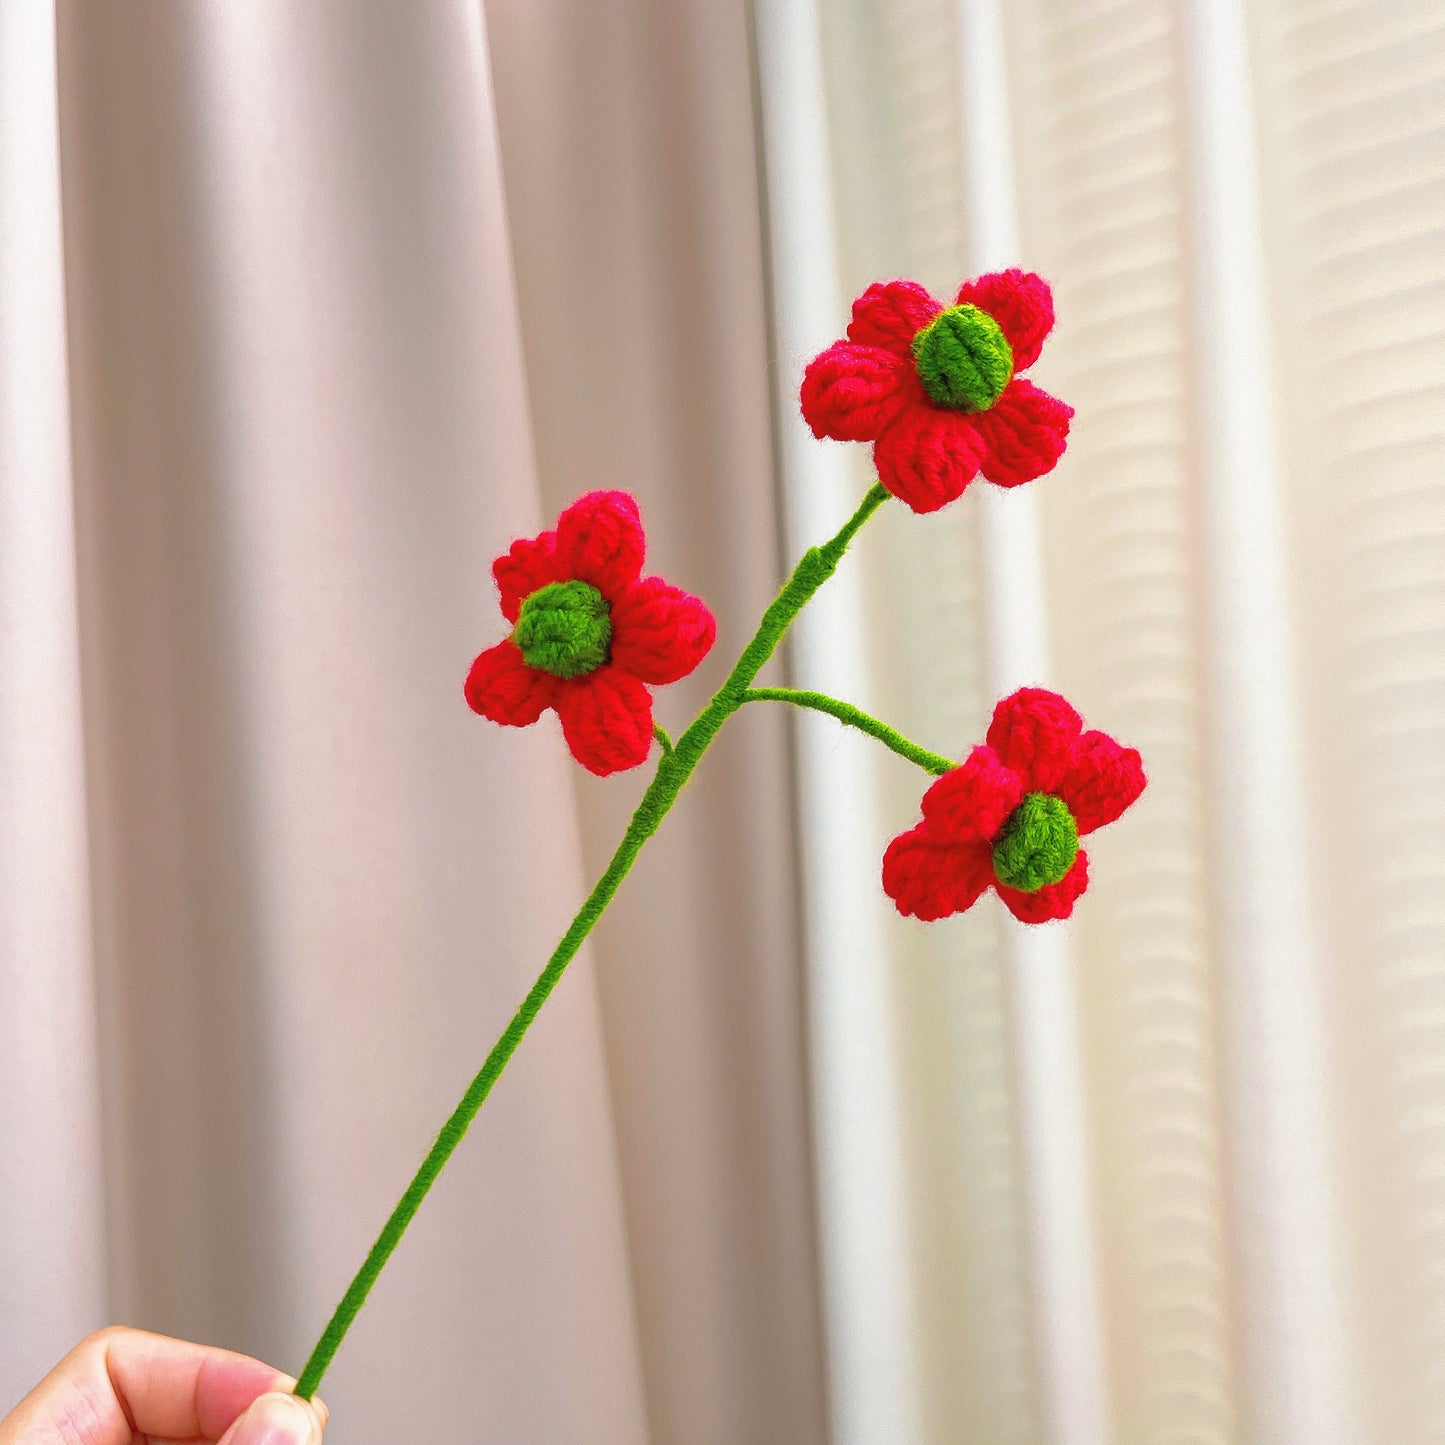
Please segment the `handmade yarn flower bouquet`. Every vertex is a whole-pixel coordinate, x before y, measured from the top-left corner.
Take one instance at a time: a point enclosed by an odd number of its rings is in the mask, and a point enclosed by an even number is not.
[[[303,1369],[296,1391],[309,1399],[407,1227],[553,989],[723,725],[749,702],[778,701],[822,711],[870,735],[935,778],[921,798],[921,821],[892,840],[882,855],[882,886],[902,914],[931,921],[968,909],[990,888],[1025,925],[1066,918],[1089,883],[1081,838],[1120,817],[1146,786],[1139,753],[1084,725],[1063,696],[1027,687],[998,702],[985,740],[959,762],[925,749],[847,702],[816,692],[752,686],[796,616],[833,573],[857,533],[891,495],[921,514],[955,501],[977,475],[1003,488],[1021,485],[1051,471],[1065,449],[1072,409],[1020,376],[1037,358],[1055,319],[1049,286],[1039,276],[1011,269],[966,282],[947,309],[914,282],[872,284],[855,302],[846,335],[806,366],[800,397],[803,416],[818,438],[871,443],[878,479],[837,535],[804,553],[708,706],[673,740],[653,718],[651,689],[676,682],[698,667],[715,642],[715,620],[703,601],[644,569],[645,537],[636,501],[623,491],[590,492],[565,509],[553,530],[514,543],[492,566],[508,635],[475,658],[464,691],[472,710],[495,723],[526,727],[554,709],[572,756],[600,777],[641,766],[657,751],[656,769],[614,855],[434,1143],[355,1277]]]

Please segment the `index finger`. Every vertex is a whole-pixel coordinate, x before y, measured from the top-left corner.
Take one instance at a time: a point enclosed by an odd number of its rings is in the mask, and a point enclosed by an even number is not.
[[[292,1390],[296,1381],[258,1360],[232,1352],[132,1330],[118,1330],[104,1333],[103,1362],[115,1396],[132,1428],[125,1438],[127,1444],[134,1433],[178,1440],[217,1440],[254,1399],[263,1393]]]
[[[90,1337],[69,1354],[0,1425],[0,1445],[50,1445],[82,1438],[89,1445],[129,1445],[138,1436],[177,1440],[216,1440],[261,1393],[291,1390],[295,1381],[271,1367],[242,1355],[133,1330],[111,1328]]]

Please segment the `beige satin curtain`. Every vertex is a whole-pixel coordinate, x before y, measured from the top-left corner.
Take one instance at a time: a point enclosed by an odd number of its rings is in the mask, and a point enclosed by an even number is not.
[[[604,858],[640,783],[582,778],[551,725],[503,734],[468,715],[459,694],[467,662],[499,629],[487,567],[500,546],[588,487],[627,486],[642,498],[658,567],[710,598],[720,618],[718,662],[659,701],[664,722],[684,721],[753,624],[778,575],[762,267],[745,15],[741,4],[444,4],[0,3],[0,1270],[0,1408],[82,1332],[110,1318],[218,1341],[296,1368],[383,1217]],[[808,1442],[824,1435],[787,756],[781,719],[759,715],[732,726],[591,949],[559,991],[367,1307],[326,1386],[340,1440]]]

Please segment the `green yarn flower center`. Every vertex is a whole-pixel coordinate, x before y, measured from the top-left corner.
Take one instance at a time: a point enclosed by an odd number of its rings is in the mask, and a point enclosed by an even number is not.
[[[1068,806],[1058,796],[1032,791],[1009,816],[993,849],[992,859],[995,873],[999,881],[1022,892],[1031,893],[1060,881],[1073,865],[1079,848],[1076,822]]]
[[[608,660],[612,631],[609,605],[597,588],[578,579],[547,584],[523,600],[513,637],[529,666],[562,678],[574,678],[595,670]]]
[[[1013,355],[1010,345],[996,319],[973,304],[963,304],[945,310],[914,336],[911,346],[917,372],[929,397],[940,406],[970,412],[986,411],[997,401],[1013,374]]]

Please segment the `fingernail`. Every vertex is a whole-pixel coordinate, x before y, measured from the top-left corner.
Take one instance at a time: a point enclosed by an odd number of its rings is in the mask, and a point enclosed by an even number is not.
[[[237,1423],[230,1445],[314,1445],[320,1438],[316,1416],[308,1406],[294,1395],[271,1394],[258,1397]]]

